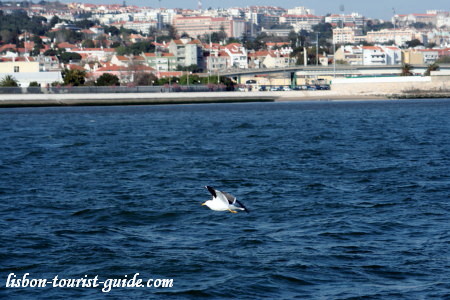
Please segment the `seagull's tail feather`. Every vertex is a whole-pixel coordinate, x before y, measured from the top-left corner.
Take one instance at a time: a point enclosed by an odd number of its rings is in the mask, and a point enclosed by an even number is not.
[[[240,201],[236,200],[237,203],[248,213],[249,213],[249,211]]]

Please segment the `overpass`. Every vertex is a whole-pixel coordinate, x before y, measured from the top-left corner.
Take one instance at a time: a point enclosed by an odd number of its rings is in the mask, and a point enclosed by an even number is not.
[[[273,75],[282,75],[291,79],[291,86],[297,77],[306,76],[319,76],[342,77],[375,76],[398,76],[402,71],[402,65],[396,65],[368,66],[360,65],[331,65],[327,66],[292,66],[284,68],[274,68],[244,69],[227,70],[222,72],[219,72],[221,76],[229,77],[235,80],[236,82],[241,83],[241,76]],[[429,66],[427,65],[412,65],[412,73],[419,74],[423,74]],[[444,64],[440,65],[440,70],[450,70],[450,64]]]

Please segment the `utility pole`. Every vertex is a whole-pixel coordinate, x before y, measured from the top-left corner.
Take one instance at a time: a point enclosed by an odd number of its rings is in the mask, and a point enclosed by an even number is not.
[[[316,33],[316,66],[318,66],[318,60],[319,62],[318,57],[318,48],[319,46],[318,41],[319,33]]]

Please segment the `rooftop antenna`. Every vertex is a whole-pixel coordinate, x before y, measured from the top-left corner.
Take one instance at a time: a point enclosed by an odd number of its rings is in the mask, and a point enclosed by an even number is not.
[[[395,18],[396,13],[395,8],[392,8],[393,14],[393,19],[394,35],[394,47],[396,44],[396,16]]]

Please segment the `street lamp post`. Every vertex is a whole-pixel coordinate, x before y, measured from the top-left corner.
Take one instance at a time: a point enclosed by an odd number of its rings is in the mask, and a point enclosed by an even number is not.
[[[316,66],[318,66],[318,44],[319,46],[318,41],[319,33],[316,33]]]
[[[189,78],[189,74],[193,73],[189,71],[187,73],[187,86],[189,89],[189,83],[190,85]]]
[[[334,74],[333,76],[335,79],[336,75],[336,47],[334,39],[333,41],[333,74]]]

